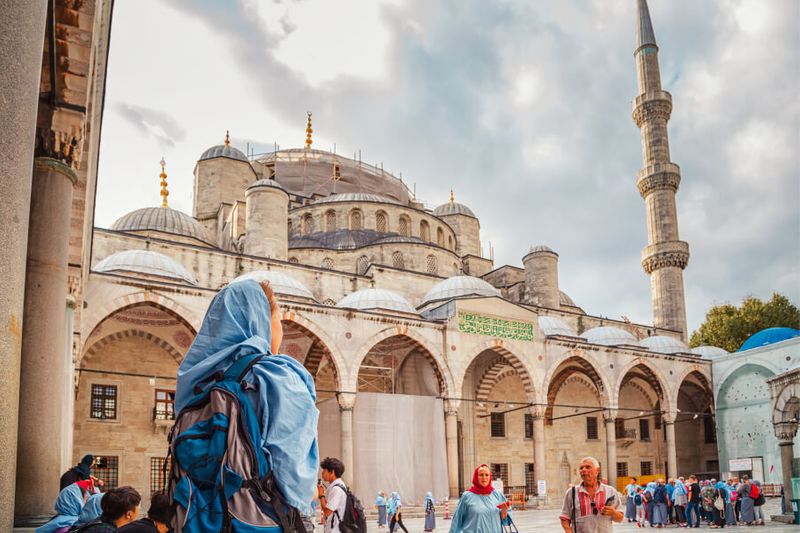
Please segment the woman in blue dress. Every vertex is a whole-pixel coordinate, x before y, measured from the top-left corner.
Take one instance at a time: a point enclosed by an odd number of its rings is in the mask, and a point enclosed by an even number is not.
[[[632,476],[630,483],[625,487],[626,495],[626,506],[625,517],[629,523],[636,521],[636,505],[634,501],[634,498],[637,492],[638,486],[636,483],[637,479]]]
[[[429,532],[434,530],[436,526],[435,523],[435,509],[433,497],[431,492],[427,492],[424,503],[425,515],[424,527],[424,531]]]
[[[385,527],[387,524],[387,503],[384,491],[379,491],[374,505],[378,512],[378,527],[381,528]]]
[[[503,494],[493,488],[491,484],[492,478],[491,472],[487,464],[482,464],[475,470],[472,481],[472,487],[462,494],[451,523],[450,533],[502,533],[502,526],[511,523],[509,504]]]

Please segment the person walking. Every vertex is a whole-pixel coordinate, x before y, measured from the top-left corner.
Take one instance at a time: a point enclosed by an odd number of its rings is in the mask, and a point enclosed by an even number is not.
[[[337,458],[327,457],[320,462],[322,480],[328,483],[327,489],[322,484],[318,485],[318,496],[323,514],[324,518],[324,533],[340,533],[339,525],[346,508],[347,488],[341,478],[345,470],[344,464]]]
[[[626,502],[626,506],[625,517],[629,523],[636,521],[637,512],[636,511],[636,505],[634,501],[634,498],[637,493],[638,486],[636,482],[638,480],[634,477],[632,477],[629,484],[625,486]]]
[[[765,526],[764,515],[762,508],[765,503],[765,498],[761,490],[761,483],[757,480],[751,480],[753,487],[751,490],[751,495],[753,495],[753,501],[755,524]]]
[[[68,486],[78,481],[90,479],[90,470],[94,460],[93,456],[91,454],[87,454],[82,459],[80,463],[66,471],[60,478],[60,490],[62,490]]]
[[[691,475],[689,478],[688,500],[686,516],[687,522],[687,527],[699,527],[700,523],[701,490],[700,486],[695,475]]]
[[[389,532],[393,533],[397,524],[405,533],[409,533],[402,521],[402,502],[398,492],[392,492],[387,508],[389,513]]]
[[[663,479],[659,479],[653,492],[653,512],[651,522],[651,526],[654,525],[658,528],[662,528],[669,523],[668,512],[669,498],[667,490]]]
[[[645,527],[646,513],[646,504],[644,496],[644,492],[641,486],[637,486],[637,491],[633,499],[636,509],[636,519],[637,527],[641,528]]]
[[[649,482],[646,486],[644,491],[644,495],[646,502],[646,511],[647,520],[651,526],[654,526],[653,518],[654,512],[654,496],[655,490],[657,485],[656,482]]]
[[[387,524],[387,503],[384,491],[379,491],[377,495],[376,500],[374,504],[374,508],[378,511],[378,515],[377,522],[379,528],[384,528]]]
[[[683,477],[679,477],[674,484],[674,489],[672,495],[672,504],[674,509],[676,522],[679,527],[686,527],[686,508],[688,501],[688,491]]]
[[[130,523],[118,529],[118,533],[167,533],[170,529],[170,525],[172,521],[172,512],[171,501],[168,495],[163,491],[158,491],[152,494],[151,499],[150,507],[147,513],[147,517]]]
[[[741,503],[741,522],[747,525],[755,525],[754,497],[751,495],[753,486],[747,475],[744,475],[737,490]]]
[[[623,522],[624,514],[617,509],[621,504],[619,495],[613,487],[599,482],[600,476],[600,468],[599,461],[592,457],[586,457],[581,460],[579,467],[579,473],[582,481],[579,485],[568,490],[565,494],[560,517],[561,525],[565,533],[612,533],[612,522]]]
[[[502,533],[503,524],[507,525],[511,522],[509,509],[510,505],[503,493],[492,486],[492,475],[488,465],[482,464],[473,471],[472,486],[462,494],[451,522],[450,533]]]
[[[434,500],[431,492],[427,492],[424,503],[425,512],[424,531],[429,532],[434,530],[436,526],[435,513],[435,509]]]

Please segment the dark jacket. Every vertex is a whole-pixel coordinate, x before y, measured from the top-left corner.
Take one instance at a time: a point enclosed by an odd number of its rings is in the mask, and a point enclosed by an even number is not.
[[[689,496],[689,502],[696,504],[701,504],[701,499],[700,492],[701,494],[701,489],[698,483],[693,483],[690,485]]]
[[[144,518],[128,524],[118,529],[117,532],[122,533],[158,533],[155,523],[150,518]]]
[[[80,464],[65,472],[60,479],[60,490],[62,490],[73,483],[83,480],[89,479],[89,469],[82,464]]]

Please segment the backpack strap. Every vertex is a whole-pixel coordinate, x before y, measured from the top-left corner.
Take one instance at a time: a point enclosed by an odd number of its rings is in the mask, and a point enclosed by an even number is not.
[[[571,520],[573,533],[577,533],[576,505],[576,496],[577,490],[574,485],[572,488],[572,504]]]
[[[240,358],[227,368],[224,373],[223,379],[232,379],[238,382],[242,380],[251,369],[256,364],[266,355],[263,354],[250,354]]]

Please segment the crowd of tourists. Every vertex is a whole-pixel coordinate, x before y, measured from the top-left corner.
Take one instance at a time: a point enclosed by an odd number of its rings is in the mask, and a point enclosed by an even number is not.
[[[377,521],[379,530],[388,526],[390,533],[393,533],[396,527],[401,528],[404,532],[408,531],[402,521],[402,501],[399,492],[392,492],[388,499],[384,491],[379,491],[373,506],[378,512]],[[425,519],[423,528],[426,533],[434,530],[436,526],[435,513],[435,502],[431,492],[427,492],[424,502]]]
[[[625,488],[626,504],[625,517],[628,522],[634,522],[640,527],[648,526],[662,528],[671,525],[681,527],[698,527],[704,522],[712,528],[723,528],[727,526],[752,526],[765,524],[762,508],[765,502],[759,481],[751,480],[746,475],[741,478],[731,478],[727,480],[698,480],[696,476],[692,475],[687,478],[670,479],[665,483],[662,478],[641,486],[634,477]]]

